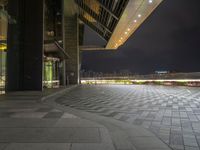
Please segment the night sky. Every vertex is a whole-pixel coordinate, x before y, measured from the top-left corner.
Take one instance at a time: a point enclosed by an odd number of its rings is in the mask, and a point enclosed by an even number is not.
[[[122,70],[129,70],[134,73],[145,74],[151,73],[157,70],[165,70],[181,72],[196,72],[200,71],[200,0],[165,0],[161,4],[156,10],[140,27],[125,44],[116,51],[105,51],[83,52],[82,57],[82,69],[89,71],[90,70],[98,72],[112,72]],[[96,44],[100,45],[104,43],[98,35],[87,27],[85,29],[85,34],[84,45],[92,45]]]

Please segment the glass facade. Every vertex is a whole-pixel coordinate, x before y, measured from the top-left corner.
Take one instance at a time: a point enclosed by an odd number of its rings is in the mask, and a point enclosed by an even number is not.
[[[62,14],[62,1],[60,0],[54,1],[56,0],[45,0],[45,6],[44,33],[44,53],[43,72],[43,88],[58,88],[60,84],[60,70],[61,60],[60,51],[58,47],[55,43],[59,44],[60,47],[62,47],[62,42],[60,43],[57,41],[62,41]]]
[[[0,51],[0,94],[4,94],[5,92],[5,83],[6,69],[6,52]]]
[[[0,0],[0,94],[6,91],[18,91],[29,90],[40,91],[44,88],[54,88],[59,87],[60,82],[64,87],[66,83],[65,72],[65,61],[69,56],[63,47],[63,20],[62,0],[46,0],[42,1],[38,0],[31,1],[21,0]],[[8,44],[8,50],[6,49]]]
[[[0,0],[0,94],[4,94],[5,93],[6,73],[6,67],[7,45],[7,35],[8,23],[15,23],[15,20],[11,18],[12,17],[8,14],[7,9],[8,0]],[[62,36],[61,29],[61,19],[62,21],[61,14],[61,1],[55,3],[55,1],[53,0],[45,0],[45,19],[44,21],[45,25],[44,30],[45,28],[45,39],[44,43],[46,44],[47,43],[54,44],[54,39],[59,40],[60,40]],[[49,49],[44,49],[43,70],[43,88],[55,88],[59,87],[60,83],[60,71],[59,73],[60,60],[58,56],[57,58],[57,51],[54,50],[58,49],[54,47],[50,47],[50,51]]]
[[[58,88],[60,83],[59,80],[59,62],[60,62],[58,58],[53,58],[51,57],[47,58],[47,56],[44,60],[43,78],[43,87],[46,88]]]
[[[0,94],[4,94],[5,92],[5,83],[6,77],[5,79],[6,73],[6,58],[7,42],[7,35],[8,19],[7,20],[8,15],[6,9],[6,3],[2,1],[0,4]]]

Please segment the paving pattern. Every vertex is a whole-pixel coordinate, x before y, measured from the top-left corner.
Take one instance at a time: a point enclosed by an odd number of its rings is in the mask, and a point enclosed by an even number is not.
[[[40,94],[39,94],[35,92],[31,92],[27,94],[24,93],[26,92],[18,92],[17,94],[3,95],[0,98],[0,120],[8,118],[9,119],[28,119],[26,118],[33,119],[53,119],[72,118],[79,118],[76,116],[72,115],[50,106],[44,104],[39,101],[41,98]]]
[[[6,95],[0,97],[0,150],[114,150],[113,144],[109,134],[106,128],[96,123],[83,119],[64,110],[61,110],[49,104],[40,102],[37,95],[26,95],[26,91],[16,95]]]
[[[82,110],[117,119],[132,124],[141,126],[148,129],[152,132],[164,142],[169,145],[172,149],[177,150],[200,150],[200,88],[180,87],[155,86],[147,85],[85,85],[79,87],[68,93],[56,100],[60,104]],[[45,117],[51,116],[50,114]]]

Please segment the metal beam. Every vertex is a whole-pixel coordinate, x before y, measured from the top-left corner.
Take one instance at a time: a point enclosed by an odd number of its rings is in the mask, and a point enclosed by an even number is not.
[[[107,40],[103,35],[103,31],[102,31],[99,29],[93,24],[87,20],[83,17],[79,15],[79,19],[82,21],[92,29],[96,32],[99,33],[97,34],[101,36],[100,37],[104,40],[108,42],[108,38]]]
[[[118,17],[110,10],[105,6],[104,5],[102,2],[102,0],[97,0],[95,1],[99,1],[98,2],[104,10],[105,10],[113,17],[117,20],[119,20],[119,17]]]
[[[80,50],[85,51],[94,51],[101,50],[105,50],[105,46],[89,45],[87,46],[80,46]]]
[[[75,0],[75,1],[83,11],[84,11],[94,18],[97,22],[99,24],[108,32],[111,34],[112,32],[107,26],[103,24],[99,18],[99,16],[92,10],[86,5],[85,4],[81,4],[79,0]]]

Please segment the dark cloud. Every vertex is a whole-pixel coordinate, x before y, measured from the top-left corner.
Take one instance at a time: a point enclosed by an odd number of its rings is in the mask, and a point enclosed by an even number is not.
[[[200,58],[199,60],[200,52],[200,0],[165,0],[156,10],[144,23],[124,45],[114,52],[83,52],[83,61],[82,68],[86,70],[90,70],[106,72],[111,72],[122,69],[128,69],[131,71],[139,73],[150,73],[156,70],[176,70],[185,72],[200,71]],[[93,32],[86,28],[85,44],[104,44],[104,42],[96,35]]]

